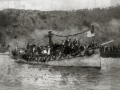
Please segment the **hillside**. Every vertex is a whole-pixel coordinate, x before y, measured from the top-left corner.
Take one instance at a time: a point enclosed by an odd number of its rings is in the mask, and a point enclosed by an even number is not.
[[[89,25],[94,25],[95,27],[95,34],[96,32],[95,40],[99,43],[101,43],[110,40],[114,38],[116,39],[120,37],[120,7],[118,4],[118,6],[100,9],[100,8],[91,9],[91,10],[86,9],[73,11],[45,11],[47,12],[41,11],[23,10],[11,9],[7,9],[0,11],[0,42],[4,47],[4,45],[8,45],[10,43],[12,44],[17,41],[23,44],[28,42],[28,41],[32,43],[40,43],[41,45],[48,44],[48,38],[46,38],[47,33],[49,30],[53,30],[53,34],[54,33],[61,35],[67,35],[76,33],[87,29],[91,26]],[[90,39],[86,38],[86,35],[85,34],[76,36],[77,38],[81,38],[81,42],[86,43],[90,42]],[[61,38],[57,38],[53,37],[54,42],[61,42],[58,40],[63,40]],[[117,39],[117,44],[120,43]],[[45,37],[45,39],[41,40],[41,39]],[[72,39],[74,38],[73,36]]]

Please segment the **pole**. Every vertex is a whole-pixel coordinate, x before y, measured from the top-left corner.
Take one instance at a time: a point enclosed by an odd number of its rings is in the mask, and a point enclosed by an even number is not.
[[[101,45],[105,45],[110,43],[114,41],[114,40],[114,39],[107,42],[100,44]]]
[[[100,57],[100,70],[101,68],[101,55]]]
[[[49,45],[51,48],[53,44],[52,37],[53,36],[52,31],[49,31],[48,33],[49,41]]]

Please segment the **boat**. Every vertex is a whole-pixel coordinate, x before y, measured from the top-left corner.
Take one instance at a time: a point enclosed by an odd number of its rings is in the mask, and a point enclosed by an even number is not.
[[[28,62],[25,60],[17,58],[19,59],[15,59],[15,62],[24,64],[37,65],[41,65],[45,64],[43,65],[56,66],[65,66],[69,67],[73,66],[74,67],[75,66],[76,67],[91,68],[101,68],[100,62],[101,63],[100,59],[100,55],[98,54],[94,54],[90,56],[80,56],[82,57],[79,56],[70,58],[66,58],[57,60],[51,60],[44,63],[42,62],[34,61],[36,60],[32,61],[32,60]]]
[[[116,40],[111,40],[107,42],[106,42],[100,45],[102,46],[100,50],[100,56],[104,58],[111,58],[109,57],[114,58],[120,58],[120,50],[119,49],[115,50],[111,50],[107,48],[109,47],[105,46],[105,45],[109,43],[111,43]]]
[[[87,54],[85,54],[86,52],[86,50],[82,50],[80,53],[82,54],[78,55],[80,54],[76,55],[78,54],[71,55],[71,57],[65,57],[56,59],[56,58],[48,60],[45,62],[41,62],[34,60],[29,61],[25,60],[22,59],[16,56],[18,54],[14,53],[13,54],[13,58],[15,58],[15,61],[19,63],[30,64],[34,64],[35,66],[35,64],[39,65],[40,63],[40,65],[44,63],[45,65],[58,66],[72,66],[87,67],[94,67],[98,68],[98,67],[100,68],[101,67],[100,62],[101,62],[100,59],[99,47],[97,47],[93,48],[87,49]],[[49,42],[49,46],[53,46],[51,45],[52,43],[52,38],[53,34],[50,30],[50,32],[48,32]],[[81,34],[83,33],[78,33]],[[24,52],[23,55],[25,54]],[[22,56],[21,54],[20,56]]]
[[[29,60],[31,61],[24,60],[18,57],[16,58],[17,57],[12,58],[15,59],[15,62],[20,63],[27,64],[38,65],[45,64],[43,65],[58,66],[72,66],[85,67],[89,67],[94,68],[92,67],[100,68],[100,63],[101,63],[100,59],[99,48],[95,49],[93,54],[89,55],[85,55],[77,56],[66,57],[59,59],[53,60],[55,59],[49,60],[48,60],[45,62],[40,62],[36,60]]]

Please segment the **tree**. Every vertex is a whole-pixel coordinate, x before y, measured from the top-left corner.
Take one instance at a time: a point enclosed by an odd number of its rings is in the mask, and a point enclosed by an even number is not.
[[[17,21],[15,17],[13,17],[8,14],[1,11],[0,12],[0,26],[4,27],[8,26]]]
[[[82,24],[87,27],[90,27],[90,22],[86,21],[88,20],[83,20]]]

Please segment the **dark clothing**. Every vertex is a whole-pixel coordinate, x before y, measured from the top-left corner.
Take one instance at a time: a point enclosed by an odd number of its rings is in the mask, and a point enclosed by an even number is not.
[[[65,46],[68,46],[69,42],[67,39],[65,42]]]
[[[42,50],[40,47],[37,47],[38,54],[41,54]]]
[[[105,47],[105,52],[108,51],[108,47]]]
[[[30,46],[28,43],[26,49],[28,50]]]
[[[33,53],[33,47],[34,46],[30,45],[28,51],[28,53]]]
[[[77,45],[77,41],[75,41],[77,40],[73,41],[73,45],[76,46]]]
[[[69,47],[72,47],[72,43],[71,40],[68,44]]]
[[[110,51],[113,51],[113,49],[114,48],[110,47]]]
[[[92,48],[93,46],[91,43],[88,47],[88,48]]]
[[[97,42],[96,44],[95,42],[95,46],[98,46]]]
[[[118,50],[120,50],[120,46],[118,46]]]
[[[93,47],[95,47],[95,44],[93,43],[90,45]]]
[[[113,51],[117,50],[117,47],[115,46],[113,46]]]
[[[96,47],[97,46],[99,45],[96,43],[91,43],[90,46],[92,48]]]
[[[80,41],[78,41],[78,46],[80,46]]]

